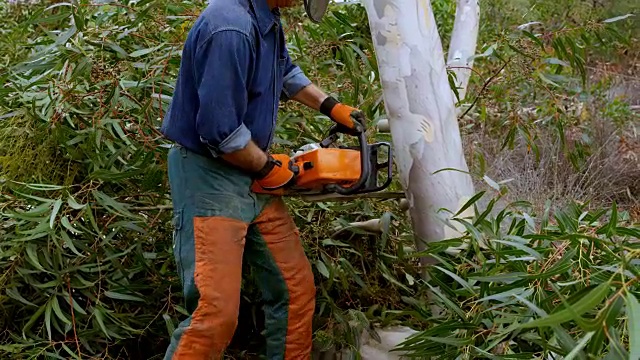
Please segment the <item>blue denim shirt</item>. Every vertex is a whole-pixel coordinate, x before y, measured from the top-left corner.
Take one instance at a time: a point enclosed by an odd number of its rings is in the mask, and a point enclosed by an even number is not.
[[[179,71],[171,103],[162,124],[161,131],[166,137],[185,147],[201,154],[217,156],[241,149],[252,139],[264,151],[271,146],[280,99],[286,100],[311,83],[298,66],[292,63],[287,50],[278,9],[270,10],[266,0],[211,0],[190,31],[185,42]]]

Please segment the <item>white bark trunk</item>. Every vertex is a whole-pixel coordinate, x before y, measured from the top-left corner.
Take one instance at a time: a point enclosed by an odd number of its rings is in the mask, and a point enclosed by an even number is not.
[[[403,359],[402,355],[405,355],[401,352],[392,352],[393,349],[403,342],[407,340],[410,336],[415,335],[418,331],[412,329],[407,327],[391,327],[384,329],[376,329],[377,334],[381,341],[379,343],[377,340],[370,337],[367,332],[364,332],[361,338],[360,354],[363,360],[399,360]]]
[[[475,53],[479,28],[479,20],[480,12],[478,0],[457,0],[456,15],[448,53],[447,65],[456,76],[456,86],[458,90],[460,101],[463,101],[466,95],[467,86],[472,72],[473,61],[471,58]]]
[[[447,79],[443,50],[429,0],[362,0],[367,11],[383,89],[383,93],[400,181],[406,193],[418,250],[425,249],[424,242],[432,242],[458,236],[464,228],[458,223],[451,223],[455,230],[444,224],[451,214],[438,211],[443,208],[455,213],[474,193],[473,184],[469,175],[465,173],[468,169],[464,156],[453,95]],[[433,173],[444,168],[452,168],[460,170]]]
[[[425,249],[424,243],[437,241],[459,236],[464,230],[464,226],[456,222],[446,222],[475,193],[464,155],[456,114],[455,98],[448,82],[442,46],[429,0],[361,0],[367,11],[383,89],[383,94],[388,120],[378,122],[379,131],[390,131],[395,153],[394,158],[406,197],[402,204],[403,210],[408,209],[411,218],[418,251]],[[449,62],[453,66],[471,66],[467,59],[474,54],[477,35],[477,1],[459,0]],[[377,332],[383,340],[381,344],[364,342],[360,349],[364,360],[392,359],[400,358],[389,351],[416,332],[410,329],[382,329]],[[465,94],[471,69],[454,69],[458,75],[459,92]],[[461,171],[433,172],[450,167]],[[472,209],[467,209],[460,217],[473,215]],[[439,310],[432,306],[435,315]]]

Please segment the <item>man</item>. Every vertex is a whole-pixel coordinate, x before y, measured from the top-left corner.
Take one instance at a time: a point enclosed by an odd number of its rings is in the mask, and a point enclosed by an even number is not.
[[[295,182],[295,175],[290,167],[288,155],[267,153],[272,141],[279,101],[293,99],[326,115],[341,126],[363,132],[360,113],[328,96],[311,82],[288,56],[278,8],[292,6],[292,0],[211,0],[188,34],[171,105],[162,127],[163,134],[176,143],[168,154],[168,172],[174,209],[174,252],[189,317],[181,323],[172,336],[165,359],[190,360],[219,359],[232,338],[236,327],[239,308],[242,263],[246,262],[255,269],[265,304],[267,359],[309,359],[312,345],[312,319],[315,307],[315,289],[312,271],[301,244],[298,231],[282,200],[278,197],[251,192],[251,186],[256,184],[268,189],[280,189]]]

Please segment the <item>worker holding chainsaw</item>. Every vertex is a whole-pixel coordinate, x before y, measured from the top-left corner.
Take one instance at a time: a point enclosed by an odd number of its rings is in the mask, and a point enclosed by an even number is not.
[[[270,153],[280,99],[295,100],[327,116],[345,130],[356,132],[365,131],[361,112],[328,96],[310,81],[288,55],[279,9],[293,5],[294,0],[211,0],[190,31],[185,43],[172,101],[161,128],[162,133],[175,144],[168,153],[168,173],[174,210],[173,221],[174,252],[189,317],[174,331],[165,359],[190,360],[219,359],[231,340],[236,329],[240,298],[242,264],[246,263],[254,269],[265,304],[267,359],[309,359],[312,346],[312,320],[315,307],[315,287],[311,268],[303,249],[296,226],[280,197],[253,191],[257,188],[275,191],[296,184],[296,171],[287,155]],[[316,22],[325,12],[328,0],[305,0],[306,13]]]

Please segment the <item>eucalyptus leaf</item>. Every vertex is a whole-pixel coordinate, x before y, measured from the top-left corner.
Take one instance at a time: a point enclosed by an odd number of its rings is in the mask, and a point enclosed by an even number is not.
[[[282,10],[282,28],[289,57],[306,76],[345,105],[360,109],[371,125],[383,117],[396,125],[391,133],[367,130],[367,142],[391,142],[394,154],[379,153],[380,160],[395,158],[390,193],[405,193],[413,208],[404,213],[393,201],[363,197],[347,201],[308,202],[296,196],[284,198],[313,273],[316,306],[313,316],[315,349],[357,350],[364,330],[379,347],[385,344],[381,331],[406,326],[416,331],[400,346],[414,359],[531,358],[626,359],[637,355],[635,302],[639,291],[638,230],[633,199],[635,188],[633,91],[620,98],[610,92],[632,80],[637,43],[629,6],[617,1],[605,6],[569,6],[562,2],[482,2],[477,54],[465,54],[453,44],[461,15],[455,1],[432,1],[427,8],[369,8],[349,1],[331,5],[321,23],[311,24],[301,6]],[[185,41],[205,3],[192,1],[145,0],[129,1],[3,3],[0,43],[0,282],[1,358],[162,358],[166,341],[194,307],[183,298],[184,264],[176,263],[183,255],[192,211],[172,204],[167,151],[175,152],[174,142],[164,136],[162,126],[175,92]],[[282,101],[273,114],[278,120],[269,152],[287,154],[302,144],[319,142],[333,125],[329,117],[294,101]],[[259,334],[264,301],[258,280],[265,273],[244,258],[238,334]],[[418,134],[402,134],[402,122],[427,117],[437,128],[432,142]],[[231,357],[246,358],[262,347],[262,336],[246,336],[247,343],[233,341],[227,350]],[[437,25],[443,51],[425,45],[422,31],[406,32],[417,24]],[[351,222],[380,218],[382,232],[336,231]],[[445,170],[452,181],[421,194],[410,191],[416,181],[441,179]],[[446,55],[462,52],[470,68],[453,66]],[[441,55],[446,66],[433,73],[423,66]],[[427,101],[416,101],[412,92],[431,87]],[[344,135],[341,146],[356,146],[358,138]],[[460,184],[478,183],[481,192],[467,192]],[[462,94],[464,74],[470,75],[462,104],[455,103]],[[593,291],[602,283],[610,283],[604,297]],[[462,153],[439,147],[442,143],[461,147]],[[430,211],[448,221],[440,224],[436,217],[420,217]],[[255,211],[262,209],[262,198],[255,198]],[[284,246],[286,242],[273,240],[268,247]],[[399,43],[398,52],[382,54]],[[624,76],[609,69],[631,71]],[[189,183],[197,174],[184,174]],[[247,217],[248,232],[255,227]],[[464,243],[462,252],[451,251]]]
[[[629,347],[630,359],[640,359],[640,303],[634,294],[627,292],[625,299],[627,308],[626,312],[628,317],[627,321],[627,325],[629,336]]]
[[[588,295],[585,296],[573,304],[569,305],[563,304],[558,307],[563,309],[546,316],[520,325],[524,328],[551,326],[560,324],[575,318],[572,313],[579,316],[597,306],[606,296],[609,290],[610,282],[604,282],[591,290]],[[570,307],[571,310],[564,308],[566,306]]]
[[[145,300],[137,296],[110,291],[105,291],[104,294],[106,296],[113,299],[131,301],[138,301],[142,302]]]

